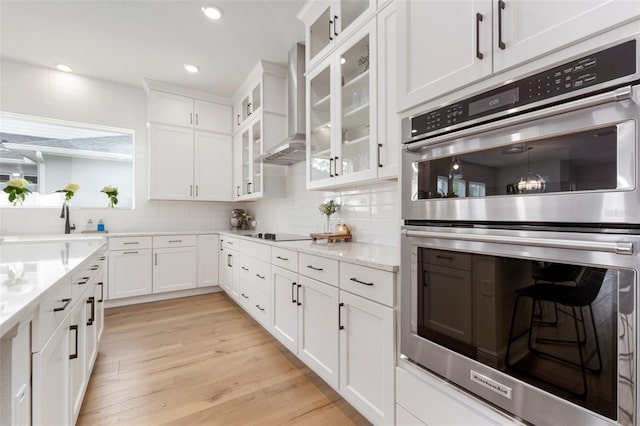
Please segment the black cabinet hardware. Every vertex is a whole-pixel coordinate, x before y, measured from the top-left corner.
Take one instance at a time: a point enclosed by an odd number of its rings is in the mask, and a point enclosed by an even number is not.
[[[265,279],[265,276],[259,275],[261,274],[256,274],[257,277],[261,279]]]
[[[69,355],[69,359],[77,359],[78,357],[78,325],[71,325],[70,327],[70,331],[75,331],[75,353]]]
[[[87,326],[92,326],[95,320],[95,298],[93,297],[89,297],[87,300],[87,304],[90,304],[91,306],[91,315],[89,319],[87,321]]]
[[[372,282],[365,282],[361,281],[354,277],[350,278],[350,282],[351,281],[361,284],[369,286],[373,286],[375,284]]]
[[[329,40],[331,41],[333,40],[332,33],[332,27],[333,21],[331,20],[329,20]]]
[[[449,260],[449,261],[453,260],[453,257],[448,256],[436,255],[436,258],[445,260]]]
[[[284,261],[288,261],[289,260],[288,258],[284,258],[280,256],[276,256],[276,258]]]
[[[265,309],[261,307],[259,306],[261,305],[255,305],[257,309],[258,308],[260,311],[265,311]]]
[[[337,15],[334,15],[333,28],[334,36],[338,36],[338,34],[336,30],[336,28],[338,17]]]
[[[330,177],[331,177],[335,176],[333,174],[333,158],[330,158],[329,161],[330,161],[330,165],[329,169],[330,173]]]
[[[381,162],[381,149],[383,145],[382,144],[378,144],[377,148],[378,160],[378,167],[381,168],[383,167],[383,164]]]
[[[126,251],[122,253],[125,255],[130,254],[137,254],[140,252],[136,251]]]
[[[335,156],[334,159],[334,176],[338,176],[338,161],[339,157],[337,156]]]
[[[72,300],[72,298],[66,298],[62,299],[62,301],[64,304],[62,307],[54,308],[53,311],[56,312],[64,311],[71,302]]]
[[[301,285],[299,284],[297,285],[296,296],[296,302],[298,306],[301,306],[303,304],[300,301],[299,290],[300,292]]]
[[[104,284],[103,282],[99,282],[98,285],[99,285],[101,289],[100,298],[98,301],[98,303],[102,303],[104,300]]]
[[[249,299],[249,297],[243,293],[240,294],[246,299]]]
[[[294,293],[296,289],[297,285],[297,283],[296,282],[292,282],[292,286],[291,293],[292,303],[296,303],[296,301]]]
[[[318,268],[311,265],[307,265],[307,268],[318,271],[322,271],[325,269],[321,268]]]
[[[502,39],[502,11],[505,9],[506,5],[504,1],[503,0],[499,0],[498,3],[498,45],[500,49],[505,50],[506,46]]]
[[[249,269],[244,266],[243,266],[240,268],[246,271],[249,271]]]
[[[479,13],[476,13],[476,57],[480,60],[482,60],[484,56],[480,51],[480,24],[483,20],[483,15]]]
[[[338,318],[339,330],[343,330],[344,328],[343,324],[342,326],[341,315],[341,311],[344,306],[344,303],[340,302],[338,306]]]

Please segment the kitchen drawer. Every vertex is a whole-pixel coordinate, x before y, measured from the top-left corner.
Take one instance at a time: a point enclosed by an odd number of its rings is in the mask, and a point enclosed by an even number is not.
[[[395,281],[393,272],[384,271],[364,266],[344,262],[340,262],[340,288],[344,290],[388,306],[394,307],[394,287]]]
[[[57,327],[71,310],[74,304],[78,300],[72,300],[71,281],[71,277],[66,275],[49,289],[46,295],[39,305],[34,317],[32,324],[32,352],[39,352],[45,345]]]
[[[450,251],[436,250],[428,250],[427,261],[429,264],[443,266],[458,269],[471,270],[471,255],[467,253],[462,253]]]
[[[271,311],[270,296],[256,289],[253,289],[249,306],[249,311],[256,320],[262,324],[265,329],[270,330],[270,313]]]
[[[241,282],[251,284],[262,292],[269,294],[271,290],[271,264],[267,262],[248,256],[243,251],[240,255],[240,269],[239,273]]]
[[[152,237],[118,237],[116,238],[109,238],[108,242],[109,250],[118,250],[141,249],[146,249],[152,247]]]
[[[93,280],[104,267],[104,260],[98,260],[105,256],[102,254],[96,254],[87,259],[75,268],[72,270],[71,278],[72,304],[74,304],[87,289],[93,284]]]
[[[153,248],[162,248],[181,247],[196,246],[196,235],[174,235],[172,236],[153,236]]]
[[[299,252],[299,274],[312,278],[337,287],[338,285],[338,280],[339,262],[335,260]]]
[[[271,262],[271,246],[267,244],[260,243],[244,240],[240,240],[240,252],[244,255],[248,255],[266,262]]]
[[[294,272],[298,272],[298,254],[296,251],[285,249],[278,247],[272,247],[271,252],[271,262],[272,264]]]
[[[232,250],[238,251],[239,249],[239,239],[238,239],[234,237],[230,237],[225,235],[221,235],[222,244],[223,248],[226,248]]]

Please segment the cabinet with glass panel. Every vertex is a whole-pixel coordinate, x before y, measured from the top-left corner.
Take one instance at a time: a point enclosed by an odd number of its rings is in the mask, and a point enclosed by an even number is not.
[[[308,128],[307,171],[307,187],[310,189],[340,186],[377,177],[377,145],[372,141],[377,141],[375,121],[376,113],[376,77],[375,67],[369,67],[370,62],[375,64],[376,58],[375,21],[372,22],[357,32],[332,55],[319,64],[307,77],[307,124]]]
[[[357,29],[359,25],[369,19],[374,13],[376,9],[376,0],[313,0],[307,2],[297,17],[305,22],[306,54],[306,60],[307,70],[310,70],[329,54],[332,49],[348,39]]]

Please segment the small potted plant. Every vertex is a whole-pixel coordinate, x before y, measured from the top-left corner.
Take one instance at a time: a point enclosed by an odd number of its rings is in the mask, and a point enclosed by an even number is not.
[[[25,196],[31,192],[27,186],[28,186],[30,182],[22,178],[15,178],[6,182],[5,187],[3,191],[8,194],[8,199],[14,207],[18,202],[21,206],[25,199]]]
[[[319,209],[323,215],[326,215],[325,233],[331,234],[332,232],[330,220],[330,216],[338,210],[340,206],[335,202],[336,201],[332,199],[322,204],[319,207]]]

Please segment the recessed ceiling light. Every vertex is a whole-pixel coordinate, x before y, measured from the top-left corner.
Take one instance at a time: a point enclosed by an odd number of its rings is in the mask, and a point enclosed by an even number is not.
[[[72,68],[66,65],[62,64],[57,64],[56,67],[58,70],[66,72],[72,72]]]
[[[341,64],[345,64],[346,62],[346,60],[343,56],[341,59]]]
[[[198,73],[199,71],[199,67],[195,65],[189,64],[185,64],[184,66],[185,70],[189,72],[190,73]]]
[[[215,20],[216,20],[220,19],[223,15],[223,11],[221,7],[216,5],[206,5],[201,8],[203,13],[210,19]]]

